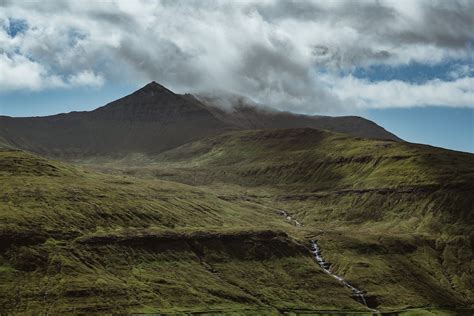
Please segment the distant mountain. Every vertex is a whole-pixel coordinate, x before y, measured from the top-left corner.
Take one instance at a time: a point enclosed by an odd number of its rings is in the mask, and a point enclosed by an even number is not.
[[[129,95],[90,112],[74,112],[43,117],[14,118],[10,117],[0,117],[0,141],[10,146],[49,156],[65,158],[72,158],[92,156],[121,156],[132,153],[141,153],[150,154],[162,152],[194,140],[232,130],[267,128],[309,127],[326,129],[362,137],[391,140],[400,140],[396,137],[371,121],[358,117],[330,117],[297,115],[292,113],[263,110],[247,104],[237,104],[233,109],[226,111],[214,105],[210,99],[197,98],[191,95],[182,95],[176,94],[156,82],[152,82]]]
[[[7,146],[5,140],[3,140],[0,136],[0,149],[7,148],[10,146]]]
[[[153,153],[172,148],[198,138],[215,134],[226,129],[227,125],[216,118],[206,108],[191,102],[156,83],[153,82],[131,94],[90,112],[74,112],[44,117],[16,118],[0,117],[0,136],[13,146],[42,154],[53,156],[68,157],[98,155],[120,155],[133,152]]]
[[[195,96],[199,101],[206,105],[211,112],[221,120],[242,130],[254,129],[281,128],[310,128],[325,129],[331,131],[343,133],[358,137],[385,140],[403,141],[402,140],[375,123],[362,117],[354,116],[344,116],[336,117],[316,115],[311,116],[276,110],[269,107],[264,107],[253,104],[243,97],[230,97],[226,102],[231,108],[225,109],[215,104],[219,104],[219,100],[208,96]],[[193,96],[187,95],[188,99]]]

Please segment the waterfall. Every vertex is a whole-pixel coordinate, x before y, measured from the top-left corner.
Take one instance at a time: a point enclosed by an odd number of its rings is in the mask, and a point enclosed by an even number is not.
[[[368,306],[363,292],[362,290],[356,288],[346,281],[341,277],[337,275],[332,273],[330,270],[330,266],[324,259],[321,254],[321,251],[318,245],[315,240],[311,240],[311,248],[315,258],[320,267],[322,268],[324,272],[330,275],[336,279],[352,291],[353,295],[362,303],[366,306]]]
[[[334,274],[330,271],[330,266],[323,258],[321,254],[321,250],[315,240],[311,240],[311,248],[315,258],[317,262],[324,272],[336,279],[352,291],[354,297],[361,303],[368,307],[366,299],[363,291],[353,286],[348,282],[338,275]],[[298,227],[303,227],[304,225],[296,220],[292,218],[290,214],[284,210],[278,210],[277,213],[282,216],[290,223]]]

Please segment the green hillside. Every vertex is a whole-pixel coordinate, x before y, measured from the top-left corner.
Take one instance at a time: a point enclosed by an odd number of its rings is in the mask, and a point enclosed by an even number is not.
[[[158,156],[159,161],[171,162],[194,168],[205,168],[211,165],[219,170],[230,165],[235,167],[227,171],[226,177],[230,174],[246,180],[248,184],[267,185],[291,185],[292,189],[311,190],[322,190],[332,188],[363,188],[398,187],[410,185],[439,185],[448,180],[452,184],[466,182],[474,177],[474,163],[472,154],[451,151],[433,147],[402,142],[364,139],[326,131],[307,128],[305,129],[283,129],[234,132],[193,142],[169,151]]]
[[[330,132],[311,129],[290,129],[235,132],[190,143],[154,157],[133,155],[121,160],[95,160],[86,162],[90,166],[98,166],[103,171],[111,173],[124,173],[145,178],[160,178],[209,188],[222,195],[246,195],[251,187],[252,195],[271,196],[271,203],[279,203],[290,209],[310,207],[311,211],[300,214],[308,221],[323,220],[330,222],[342,221],[359,225],[369,222],[370,226],[387,224],[396,231],[463,234],[471,231],[473,220],[473,199],[469,193],[474,189],[474,155],[427,146],[407,143],[363,139]]]
[[[472,271],[473,250],[474,198],[474,155],[414,144],[354,138],[346,135],[311,129],[290,129],[235,132],[190,143],[154,157],[133,155],[119,161],[102,161],[100,169],[112,173],[124,173],[145,178],[159,178],[196,185],[218,193],[222,198],[232,202],[245,201],[259,207],[264,206],[274,210],[285,210],[306,226],[295,233],[300,240],[319,239],[336,271],[376,297],[380,307],[406,308],[411,306],[472,304],[474,297],[472,290],[474,282]],[[89,165],[97,165],[97,161],[88,161]]]
[[[234,132],[193,142],[156,156],[133,154],[121,160],[106,158],[76,161],[80,166],[45,159],[17,150],[0,150],[0,313],[163,313],[212,312],[242,314],[308,313],[325,310],[370,311],[353,297],[351,291],[320,268],[309,251],[309,240],[316,239],[333,271],[363,291],[370,306],[382,312],[419,307],[449,308],[471,306],[474,302],[473,283],[473,199],[474,160],[472,155],[414,144],[362,139],[315,129],[289,129]],[[282,209],[292,216],[291,222],[282,217]],[[304,226],[295,225],[295,219]]]
[[[279,310],[299,308],[314,309],[367,309],[351,298],[350,291],[322,272],[314,261],[305,245],[288,236],[283,230],[290,231],[294,228],[264,208],[251,208],[224,200],[214,194],[186,185],[156,180],[146,180],[100,174],[42,158],[21,151],[1,150],[0,155],[0,314],[21,313],[25,314],[168,312],[176,311],[229,310],[252,313],[275,313]]]

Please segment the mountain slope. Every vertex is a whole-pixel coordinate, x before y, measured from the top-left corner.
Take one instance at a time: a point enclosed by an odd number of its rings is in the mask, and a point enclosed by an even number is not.
[[[6,144],[6,141],[1,138],[0,139],[0,149],[6,149],[10,147]]]
[[[75,112],[44,117],[16,118],[0,116],[0,140],[14,148],[18,148],[53,157],[77,159],[96,156],[117,157],[135,153],[150,154],[162,152],[194,140],[232,130],[277,127],[318,127],[368,137],[399,140],[394,136],[375,124],[362,118],[346,117],[337,118],[300,116],[288,113],[267,112],[252,108],[242,108],[233,112],[227,112],[210,105],[206,105],[189,95],[181,96],[154,82],[153,82],[129,95],[90,112]],[[261,122],[255,125],[247,122]]]
[[[129,177],[104,175],[92,172],[66,164],[49,160],[21,151],[8,149],[0,151],[0,198],[4,203],[0,203],[1,213],[1,228],[36,229],[44,234],[82,234],[95,231],[99,228],[112,229],[123,227],[138,228],[153,226],[161,228],[219,226],[239,227],[248,223],[245,209],[233,206],[210,193],[193,187],[157,180],[142,180]]]
[[[226,201],[207,191],[176,183],[100,174],[15,150],[0,150],[0,262],[0,314],[115,314],[217,311],[254,314],[275,314],[282,311],[300,308],[311,310],[334,309],[368,310],[352,298],[350,291],[322,271],[313,259],[307,248],[283,231],[294,229],[273,212],[263,208],[249,207],[244,204]]]
[[[229,96],[226,102],[231,104],[225,108],[214,105],[220,102],[210,97],[186,95],[190,99],[196,99],[205,104],[214,115],[221,120],[242,130],[255,129],[296,128],[308,128],[324,129],[336,132],[345,133],[354,136],[375,139],[401,141],[401,139],[369,120],[355,116],[341,116],[337,117],[323,116],[312,116],[279,111],[271,108],[259,106],[250,102],[242,97],[235,97]]]
[[[111,313],[220,312],[256,314],[343,309],[364,311],[368,309],[352,298],[350,291],[321,270],[309,252],[309,240],[316,239],[333,271],[364,291],[371,306],[383,311],[419,306],[465,306],[474,302],[472,288],[473,230],[472,195],[473,162],[472,155],[412,144],[354,138],[346,135],[310,129],[288,129],[233,132],[196,141],[153,157],[149,155],[140,167],[133,159],[129,168],[126,160],[109,160],[107,168],[115,167],[117,175],[103,174],[14,150],[0,150],[0,230],[0,313]],[[305,226],[299,226],[281,216],[283,210]],[[156,179],[169,179],[201,186],[200,188]]]
[[[110,162],[106,167],[138,176],[154,177],[207,187],[218,193],[223,199],[231,201],[251,201],[256,205],[263,205],[275,210],[284,210],[304,225],[299,238],[317,238],[325,254],[333,264],[334,271],[375,297],[381,308],[401,308],[424,305],[443,305],[460,306],[474,302],[472,287],[474,276],[472,272],[474,234],[474,196],[474,155],[409,143],[355,138],[347,135],[311,129],[279,129],[232,132],[187,144],[143,161],[126,160]]]
[[[141,89],[123,98],[90,112],[75,112],[45,117],[19,118],[0,117],[0,131],[7,142],[17,147],[45,155],[63,157],[99,156],[103,155],[118,156],[128,153],[140,152],[145,153],[154,153],[175,147],[189,141],[220,132],[228,127],[212,115],[208,110],[177,95],[156,83],[152,82]]]
[[[289,189],[315,192],[328,189],[367,189],[400,188],[411,186],[458,186],[469,185],[474,177],[474,164],[473,155],[424,145],[351,137],[353,136],[308,128],[289,129],[257,130],[232,132],[196,141],[162,153],[153,159],[161,163],[166,162],[173,166],[183,166],[193,170],[208,168],[217,179],[224,179],[221,173],[225,172],[226,181],[243,181],[249,185],[258,185],[285,186],[285,190]]]
[[[474,201],[469,193],[474,189],[474,155],[423,145],[352,137],[348,135],[319,130],[305,128],[301,129],[289,129],[234,131],[192,142],[154,156],[131,156],[118,160],[90,160],[87,165],[98,167],[105,171],[125,172],[136,176],[153,177],[200,186],[206,186],[218,191],[221,184],[238,186],[244,188],[260,188],[267,189],[281,201],[306,201],[315,205],[326,199],[333,210],[327,214],[318,214],[327,220],[357,222],[380,220],[378,224],[387,224],[383,219],[406,220],[418,216],[416,220],[412,220],[407,230],[415,228],[430,231],[455,231],[459,233],[469,233],[474,218],[471,205]],[[367,199],[356,198],[361,196],[371,197]],[[314,208],[313,212],[325,211]]]

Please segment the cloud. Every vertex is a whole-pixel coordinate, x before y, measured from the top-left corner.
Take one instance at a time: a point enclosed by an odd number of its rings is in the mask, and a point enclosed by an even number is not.
[[[72,86],[102,86],[104,83],[104,78],[100,75],[98,75],[93,72],[89,70],[85,70],[68,78],[68,83]]]
[[[46,87],[59,87],[65,85],[58,76],[49,76],[43,66],[26,58],[26,57],[20,55],[16,55],[11,58],[5,54],[0,55],[0,56],[0,90],[12,90],[24,88],[35,90],[39,90]]]
[[[474,75],[474,65],[472,64],[457,64],[452,67],[452,69],[448,72],[448,76],[453,79],[456,79],[464,77],[469,77],[473,75]]]
[[[452,69],[452,82],[431,81],[418,85],[397,81],[370,82],[355,78],[351,73],[356,69],[378,65],[398,67],[416,63],[432,65],[454,61],[462,66],[472,63],[473,21],[474,2],[468,0],[448,1],[425,0],[413,1],[354,1],[350,0],[330,1],[251,0],[241,1],[153,1],[149,0],[133,1],[120,0],[103,2],[88,0],[79,2],[65,1],[4,1],[0,1],[0,90],[27,89],[44,89],[53,87],[96,86],[115,81],[143,82],[155,80],[180,92],[221,90],[250,97],[257,102],[288,110],[310,113],[333,112],[347,112],[364,107],[417,106],[427,104],[454,106],[471,106],[472,89],[456,88],[454,83],[471,82],[472,72]],[[374,89],[382,89],[387,96],[398,89],[407,93],[402,102],[383,98],[376,103]],[[430,86],[457,92],[450,97],[432,97]],[[359,90],[342,91],[357,86]],[[8,80],[7,75],[21,80]]]
[[[0,91],[27,89],[35,91],[44,89],[59,88],[68,88],[86,86],[96,87],[104,85],[104,78],[100,75],[96,74],[90,70],[86,70],[76,74],[71,75],[65,78],[58,75],[50,74],[42,65],[23,56],[17,54],[10,57],[6,54],[0,54]]]
[[[335,79],[328,76],[322,80],[326,82],[328,89],[332,91],[343,103],[347,103],[359,108],[379,108],[420,106],[427,105],[435,106],[472,107],[474,100],[474,77],[465,77],[457,79],[453,81],[444,81],[437,79],[418,84],[414,83],[410,83],[398,80],[372,82],[354,77],[350,75],[342,78]]]

